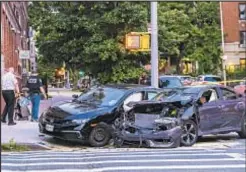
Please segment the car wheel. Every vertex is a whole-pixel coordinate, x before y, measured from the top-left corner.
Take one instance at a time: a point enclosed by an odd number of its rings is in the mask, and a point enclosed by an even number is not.
[[[184,121],[182,128],[181,143],[182,146],[191,146],[196,143],[196,142],[198,138],[198,130],[197,126],[195,122],[191,120],[186,120],[188,121]]]
[[[111,136],[110,131],[109,133],[108,126],[105,124],[99,124],[94,128],[93,128],[89,136],[89,142],[91,146],[96,147],[100,147],[104,146],[108,143]]]
[[[244,118],[241,123],[241,131],[239,132],[238,133],[241,139],[242,138],[246,138],[246,115],[245,113]]]

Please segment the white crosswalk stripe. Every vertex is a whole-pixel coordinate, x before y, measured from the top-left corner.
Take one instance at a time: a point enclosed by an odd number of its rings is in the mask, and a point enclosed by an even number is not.
[[[44,172],[86,172],[119,172],[128,171],[147,172],[180,171],[212,171],[223,171],[245,172],[245,156],[243,152],[229,152],[224,149],[215,150],[201,149],[194,149],[189,149],[128,149],[100,150],[88,151],[65,152],[61,151],[41,151],[18,153],[3,153],[1,156],[1,171],[7,172],[12,171]]]

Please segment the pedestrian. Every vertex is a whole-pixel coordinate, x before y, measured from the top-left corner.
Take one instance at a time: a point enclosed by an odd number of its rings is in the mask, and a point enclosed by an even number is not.
[[[35,71],[33,71],[33,72],[27,81],[27,85],[26,85],[29,90],[29,94],[31,99],[32,105],[32,116],[31,121],[36,121],[37,123],[39,113],[39,109],[41,97],[41,92],[44,96],[46,100],[47,98],[47,97],[44,89],[42,84],[42,80],[39,77],[37,72]]]
[[[13,119],[15,103],[15,95],[17,95],[18,96],[20,92],[19,89],[18,82],[14,74],[14,68],[12,67],[10,67],[7,72],[2,77],[2,94],[6,104],[3,112],[1,121],[4,123],[6,123],[6,118],[8,114],[8,125],[16,125],[16,124]]]

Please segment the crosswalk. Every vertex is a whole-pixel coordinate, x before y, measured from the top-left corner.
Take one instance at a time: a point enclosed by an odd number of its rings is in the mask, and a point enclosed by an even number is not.
[[[201,171],[221,171],[245,172],[245,154],[243,149],[229,152],[225,149],[200,149],[192,148],[162,149],[131,149],[105,149],[86,151],[41,151],[18,153],[2,153],[1,158],[1,171],[5,172],[16,171],[41,172],[124,172],[128,171],[139,172],[148,172],[179,171],[186,172]]]

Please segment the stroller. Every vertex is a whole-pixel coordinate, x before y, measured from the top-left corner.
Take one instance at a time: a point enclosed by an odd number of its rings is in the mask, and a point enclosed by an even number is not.
[[[24,88],[23,90],[22,88],[22,91],[20,95],[20,97],[18,97],[16,101],[15,112],[14,119],[17,120],[21,121],[24,120],[29,120],[29,116],[31,116],[30,110],[28,108],[28,104],[29,106],[31,102],[30,99],[28,92],[28,89]]]

